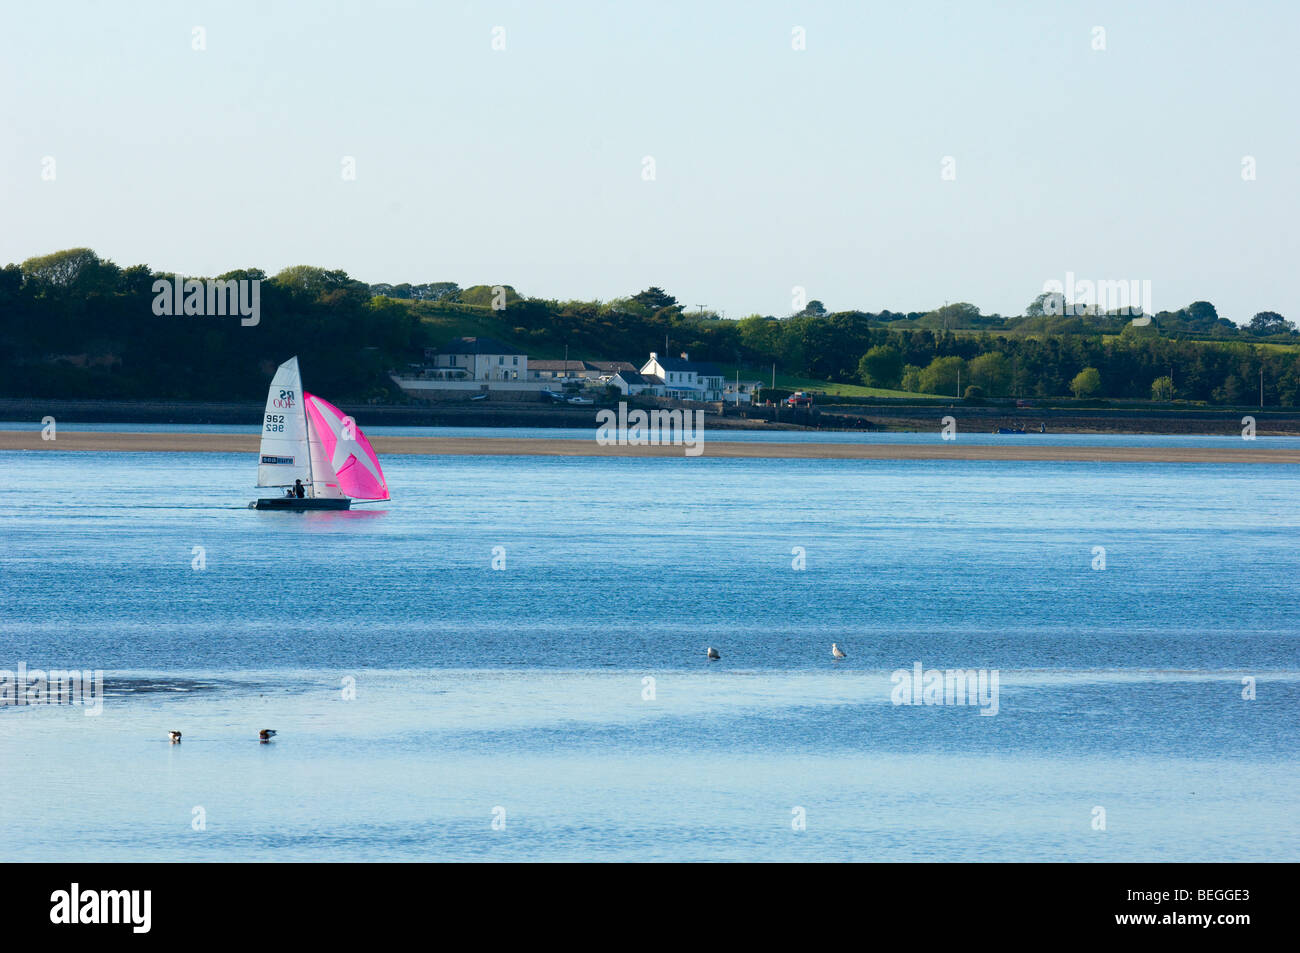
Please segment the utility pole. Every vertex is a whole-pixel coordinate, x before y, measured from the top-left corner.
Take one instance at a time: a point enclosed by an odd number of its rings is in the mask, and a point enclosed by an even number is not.
[[[775,361],[772,366],[772,388],[775,389]]]
[[[957,390],[956,397],[960,400],[961,393],[961,389],[960,385],[961,379],[961,371],[960,366],[957,370]]]
[[[1261,363],[1260,374],[1260,408],[1263,409],[1264,405],[1264,384],[1263,377],[1264,373],[1263,366]]]

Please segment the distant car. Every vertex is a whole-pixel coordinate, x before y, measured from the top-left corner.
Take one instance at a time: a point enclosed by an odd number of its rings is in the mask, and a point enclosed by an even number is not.
[[[488,399],[489,394],[483,393],[481,394],[474,395],[469,398],[472,401],[480,401]]]
[[[543,390],[542,394],[551,399],[558,402],[566,402],[567,398],[562,394],[553,391]]]
[[[795,407],[804,406],[810,406],[814,403],[812,396],[803,392],[796,392],[785,399],[784,402],[787,406]]]
[[[579,396],[574,396],[567,399],[567,403],[574,405],[590,405],[594,404],[593,399]]]

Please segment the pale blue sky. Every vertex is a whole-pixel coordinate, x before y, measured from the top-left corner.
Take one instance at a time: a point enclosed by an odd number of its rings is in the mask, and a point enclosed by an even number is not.
[[[919,310],[966,299],[988,312],[1019,313],[1049,279],[1151,279],[1157,309],[1207,298],[1237,322],[1267,308],[1300,319],[1294,271],[1299,187],[1300,4],[1283,2],[607,3],[41,2],[6,9],[0,49],[0,263],[83,244],[116,261],[203,276],[254,264],[271,272],[300,263],[342,268],[363,281],[511,283],[527,295],[610,299],[658,283],[689,305],[704,303],[729,315],[789,313],[796,284],[831,308]],[[1242,156],[1254,156],[1258,179],[1242,181]],[[341,178],[342,156],[356,157],[356,181]],[[807,50],[791,50],[793,27],[806,28]],[[956,181],[940,178],[943,156],[955,157]],[[192,50],[193,27],[206,29],[206,51]],[[1105,28],[1106,51],[1092,50],[1094,26]],[[505,51],[492,50],[493,27],[505,27]],[[54,181],[41,180],[44,156],[56,160]],[[656,160],[656,180],[642,180],[645,155]]]

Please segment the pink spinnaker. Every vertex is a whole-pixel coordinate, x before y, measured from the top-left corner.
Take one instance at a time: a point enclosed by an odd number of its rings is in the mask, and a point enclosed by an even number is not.
[[[390,498],[386,481],[373,447],[356,423],[336,407],[320,397],[304,392],[304,399],[309,419],[338,478],[338,488],[348,496],[359,499],[386,500]]]

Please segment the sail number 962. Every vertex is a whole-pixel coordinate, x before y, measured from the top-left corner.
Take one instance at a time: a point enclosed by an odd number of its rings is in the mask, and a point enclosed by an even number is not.
[[[264,430],[267,432],[282,433],[285,429],[285,416],[281,415],[267,414]]]

